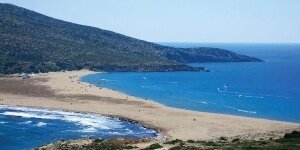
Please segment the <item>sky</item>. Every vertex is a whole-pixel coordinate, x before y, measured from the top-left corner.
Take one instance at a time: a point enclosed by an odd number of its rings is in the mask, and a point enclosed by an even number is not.
[[[1,3],[10,3],[56,18],[75,23],[97,27],[103,29],[109,30],[151,42],[190,42],[213,43],[300,43],[300,0],[0,0]]]

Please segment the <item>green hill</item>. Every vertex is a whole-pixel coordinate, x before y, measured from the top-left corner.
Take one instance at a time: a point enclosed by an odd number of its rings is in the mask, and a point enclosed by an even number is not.
[[[259,59],[237,54],[226,50],[211,48],[174,48],[160,45],[136,39],[110,31],[88,26],[80,25],[56,19],[10,4],[0,4],[0,73],[37,72],[43,72],[65,70],[75,70],[84,68],[93,70],[112,71],[196,71],[203,70],[203,68],[196,68],[188,66],[184,63],[201,62],[237,62],[260,61]]]

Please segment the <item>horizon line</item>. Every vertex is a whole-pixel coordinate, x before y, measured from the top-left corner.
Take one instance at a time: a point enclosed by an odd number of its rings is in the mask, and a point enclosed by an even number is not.
[[[183,41],[185,42],[175,41],[148,41],[150,42],[159,44],[160,43],[180,43],[195,44],[285,44],[296,45],[300,44],[300,41],[299,43],[293,42],[193,42],[195,41],[189,42],[187,42]]]

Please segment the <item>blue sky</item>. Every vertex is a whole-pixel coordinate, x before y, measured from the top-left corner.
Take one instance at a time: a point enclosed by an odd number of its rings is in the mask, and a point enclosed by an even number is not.
[[[300,0],[1,0],[0,2],[6,3],[10,3],[36,11],[52,17],[76,23],[98,27],[141,39],[154,42],[196,42],[213,43],[217,42],[226,43],[238,42],[245,43],[300,43]]]

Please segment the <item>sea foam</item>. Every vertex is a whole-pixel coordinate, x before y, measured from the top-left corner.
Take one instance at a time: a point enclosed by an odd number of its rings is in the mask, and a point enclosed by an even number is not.
[[[12,116],[26,118],[44,119],[57,120],[63,120],[68,122],[72,122],[83,127],[84,127],[82,131],[84,132],[97,131],[97,129],[104,129],[121,128],[123,127],[118,119],[104,116],[85,113],[66,112],[64,111],[57,110],[41,109],[35,108],[21,107],[17,107],[4,105],[0,105],[0,109],[5,111],[0,114],[7,116]],[[40,122],[36,125],[38,126],[42,126],[46,125],[41,122]],[[23,122],[25,124],[30,122]]]
[[[156,137],[156,131],[145,128],[139,124],[134,123],[127,121],[121,120],[117,118],[89,113],[80,113],[49,109],[44,109],[25,107],[21,107],[4,105],[0,105],[0,130],[1,128],[0,137],[1,141],[6,141],[0,144],[0,149],[15,149],[15,145],[20,146],[16,149],[29,149],[45,143],[52,143],[59,139],[68,140],[68,139],[89,138],[117,138],[128,137],[133,138]]]

